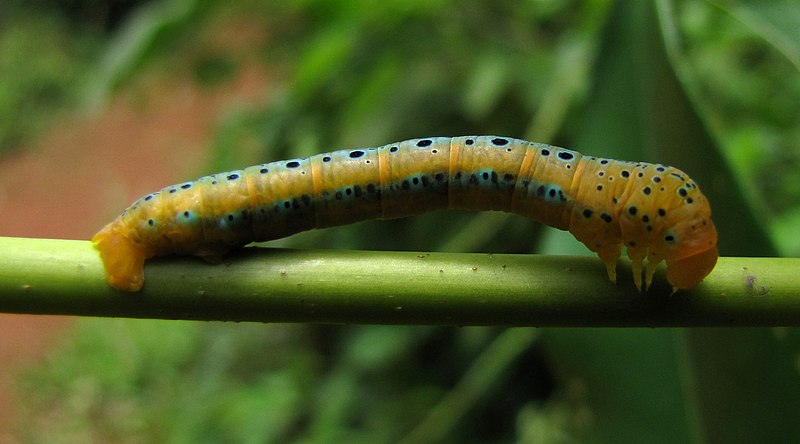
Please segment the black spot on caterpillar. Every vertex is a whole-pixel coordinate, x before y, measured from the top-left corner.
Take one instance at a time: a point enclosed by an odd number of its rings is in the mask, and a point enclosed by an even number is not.
[[[641,288],[643,270],[647,288],[658,263],[667,262],[667,278],[675,290],[694,287],[713,269],[717,258],[717,236],[708,202],[694,182],[682,171],[663,165],[596,158],[554,146],[497,136],[467,136],[416,139],[379,147],[335,151],[306,158],[275,162],[208,176],[193,182],[170,186],[139,199],[92,238],[102,257],[110,285],[121,290],[138,291],[143,284],[143,261],[158,254],[192,254],[217,263],[228,250],[251,242],[275,239],[306,230],[346,224],[367,219],[393,219],[445,208],[510,211],[571,233],[602,259],[611,280],[616,282],[616,262],[626,244],[637,288]]]

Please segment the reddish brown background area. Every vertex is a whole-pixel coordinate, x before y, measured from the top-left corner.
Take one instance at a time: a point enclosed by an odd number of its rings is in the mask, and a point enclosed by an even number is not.
[[[258,23],[229,24],[218,27],[210,38],[218,47],[238,55],[238,69],[230,80],[214,87],[203,87],[192,78],[190,68],[183,74],[160,72],[156,67],[137,77],[98,112],[63,118],[29,147],[15,154],[0,157],[0,236],[77,239],[89,239],[98,229],[139,196],[173,183],[189,179],[204,169],[208,156],[208,142],[224,113],[231,108],[264,103],[268,100],[269,82],[264,67],[250,57],[263,43],[264,35]],[[58,340],[75,319],[70,317],[15,315],[0,314],[0,430],[4,430],[14,416],[11,398],[14,372],[23,365],[35,365]]]

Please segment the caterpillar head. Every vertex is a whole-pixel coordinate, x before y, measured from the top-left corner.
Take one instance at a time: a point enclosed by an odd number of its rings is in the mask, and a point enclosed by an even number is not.
[[[709,274],[716,264],[718,256],[717,241],[717,233],[710,215],[710,210],[707,200],[700,195],[695,199],[697,204],[690,209],[685,206],[675,213],[683,213],[671,227],[663,232],[663,240],[666,246],[667,279],[674,289],[688,289],[693,287]]]

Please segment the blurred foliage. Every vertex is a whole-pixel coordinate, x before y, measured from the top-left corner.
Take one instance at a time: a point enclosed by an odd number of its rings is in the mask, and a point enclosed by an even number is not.
[[[57,17],[62,24],[68,27],[74,32],[82,28],[90,28],[101,33],[112,32],[139,7],[154,0],[108,0],[104,1],[88,0],[4,0],[2,8],[5,17],[9,17],[12,22],[17,14],[38,16],[45,15]]]
[[[237,325],[117,320],[87,320],[78,326],[73,336],[36,371],[25,376],[22,389],[27,395],[21,412],[28,422],[19,436],[26,442],[44,441],[57,436],[63,442],[282,442],[301,439],[313,442],[386,442],[400,440],[458,382],[460,374],[494,338],[504,337],[498,329],[450,329],[402,327],[350,327],[241,324]],[[474,383],[465,389],[493,402],[472,409],[472,414],[494,420],[463,424],[460,417],[448,440],[469,441],[475,436],[490,440],[511,438],[517,409],[546,396],[551,388],[547,373],[543,375],[541,354],[530,347],[531,329],[517,329],[503,341],[511,346],[513,362],[508,362],[507,346],[482,365]],[[470,405],[460,404],[452,407],[459,410]],[[487,381],[479,376],[492,375]]]
[[[285,79],[269,108],[237,108],[218,124],[209,171],[357,146],[372,146],[420,136],[495,133],[570,146],[584,153],[678,164],[700,182],[714,204],[723,254],[800,254],[800,167],[799,124],[798,11],[789,0],[756,7],[755,2],[683,0],[501,1],[310,0],[226,2],[173,0],[148,4],[124,21],[108,43],[92,99],[107,96],[146,65],[172,67],[190,52],[197,85],[208,88],[225,81],[238,69],[237,61],[203,45],[208,23],[220,17],[259,17],[271,32],[267,45],[252,50]],[[45,364],[22,374],[20,434],[29,441],[100,441],[393,442],[505,442],[509,441],[676,442],[788,441],[800,433],[796,419],[800,413],[799,337],[796,330],[642,330],[532,329],[246,325],[86,319]],[[568,236],[512,216],[447,212],[398,221],[369,222],[297,235],[271,245],[353,248],[512,252],[574,252],[577,244]]]
[[[800,114],[797,110],[797,99],[800,95],[800,85],[797,73],[800,69],[800,10],[794,2],[785,1],[768,3],[744,2],[685,2],[680,18],[686,37],[686,55],[697,74],[696,85],[703,98],[711,104],[703,107],[709,121],[725,143],[726,154],[740,173],[740,179],[758,209],[766,215],[780,215],[800,205],[800,176],[794,174],[800,167],[800,150],[796,142],[800,133]],[[800,250],[794,248],[792,255],[800,254]],[[720,8],[728,14],[719,14]]]
[[[65,112],[69,105],[74,105],[78,99],[73,88],[86,66],[80,61],[92,46],[91,37],[80,37],[66,38],[70,33],[68,27],[52,16],[25,16],[3,21],[0,25],[0,153],[21,147],[23,142],[44,130],[57,114]]]
[[[87,100],[83,91],[90,84],[91,72],[97,68],[95,59],[102,53],[105,35],[115,31],[119,25],[137,7],[149,1],[122,0],[102,2],[93,1],[7,0],[0,4],[0,154],[20,148],[48,127],[59,117],[71,111]]]

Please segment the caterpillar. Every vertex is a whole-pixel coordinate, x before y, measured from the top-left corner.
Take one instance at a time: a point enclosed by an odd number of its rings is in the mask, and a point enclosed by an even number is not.
[[[328,152],[305,158],[273,162],[203,177],[195,181],[169,186],[140,198],[91,238],[101,256],[109,285],[120,290],[138,291],[144,283],[144,261],[156,255],[189,254],[217,263],[228,250],[252,242],[281,238],[305,230],[341,225],[368,219],[393,219],[445,208],[509,211],[571,233],[602,259],[610,280],[616,284],[616,264],[624,245],[631,260],[635,286],[641,291],[643,273],[646,288],[650,286],[657,264],[666,260],[666,277],[674,290],[692,288],[711,272],[718,257],[716,229],[712,221],[709,203],[693,180],[678,169],[664,165],[600,158],[549,145],[499,136],[464,136],[414,139],[375,148],[361,148]]]

